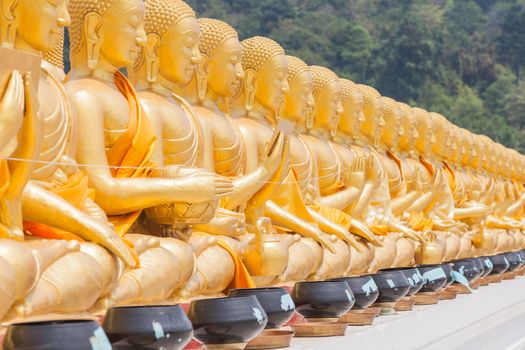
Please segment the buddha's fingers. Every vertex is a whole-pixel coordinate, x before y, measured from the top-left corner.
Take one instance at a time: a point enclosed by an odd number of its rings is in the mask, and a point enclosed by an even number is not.
[[[105,247],[122,260],[128,267],[135,268],[138,264],[137,257],[132,253],[131,248],[126,245],[120,237],[115,236],[111,238],[107,238],[100,242],[99,243],[100,245]]]
[[[352,232],[369,242],[373,244],[374,246],[379,247],[383,247],[383,245],[381,241],[370,231],[370,229],[358,221],[353,219],[352,220]]]

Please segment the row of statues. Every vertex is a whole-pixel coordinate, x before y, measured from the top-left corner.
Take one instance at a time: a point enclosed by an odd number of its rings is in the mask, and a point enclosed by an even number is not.
[[[450,123],[445,117],[384,97],[376,89],[340,78],[328,68],[308,65],[269,38],[255,37],[240,41],[237,32],[223,21],[198,17],[182,0],[1,0],[0,35],[2,54],[0,68],[15,66],[21,54],[42,59],[40,71],[9,70],[0,105],[0,321],[45,314],[99,312],[116,305],[172,303],[195,298],[219,296],[230,287],[290,285],[298,281],[367,274],[386,268],[431,264],[525,248],[525,171],[525,156]],[[64,74],[62,50],[65,26],[69,30],[71,71]]]

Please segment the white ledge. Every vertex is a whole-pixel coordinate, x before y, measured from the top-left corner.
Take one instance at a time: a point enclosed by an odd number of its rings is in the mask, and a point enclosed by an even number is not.
[[[525,323],[525,277],[519,277],[517,279],[482,287],[468,295],[458,295],[457,299],[441,301],[437,305],[427,306],[416,306],[412,312],[400,312],[396,315],[388,316],[381,316],[375,320],[373,325],[361,327],[354,326],[348,327],[345,336],[328,338],[294,338],[290,348],[295,350],[304,349],[328,350],[345,349],[428,349],[432,350],[453,349],[473,349],[496,350],[507,349],[511,350],[525,349],[525,333],[522,328]]]

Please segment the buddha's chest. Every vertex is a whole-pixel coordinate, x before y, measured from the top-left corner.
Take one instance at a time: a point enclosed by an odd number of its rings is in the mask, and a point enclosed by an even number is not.
[[[104,141],[106,150],[110,149],[121,137],[128,133],[130,118],[130,110],[127,99],[118,91],[111,89],[107,89],[104,93],[104,99],[106,102],[104,105]]]
[[[341,164],[336,153],[328,141],[312,136],[306,136],[305,139],[315,157],[317,168],[318,181],[322,194],[334,191],[339,187],[341,176]]]
[[[68,154],[72,136],[72,124],[71,111],[62,88],[43,76],[39,86],[38,98],[40,110],[43,118],[44,123],[39,159],[42,163],[38,164],[33,174],[33,178],[41,180],[46,180],[53,175],[59,165],[61,157]]]
[[[173,108],[165,110],[162,114],[162,138],[164,157],[164,161],[166,165],[178,165],[191,167],[196,166],[198,160],[199,148],[201,145],[201,141],[199,137],[198,127],[190,116],[183,110],[179,108]]]
[[[309,148],[305,142],[300,136],[296,135],[292,135],[290,138],[290,164],[294,171],[302,191],[305,193],[309,184],[313,181],[313,161],[311,153]]]

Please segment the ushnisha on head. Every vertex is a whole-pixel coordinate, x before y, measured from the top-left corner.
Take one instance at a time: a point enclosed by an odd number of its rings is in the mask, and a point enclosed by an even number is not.
[[[340,79],[340,82],[342,90],[342,101],[343,111],[339,123],[339,128],[345,135],[349,136],[354,140],[358,138],[359,136],[361,125],[364,121],[364,113],[363,109],[364,105],[364,98],[362,92],[354,82],[346,79]]]
[[[242,65],[242,47],[235,29],[223,21],[207,18],[200,18],[198,22],[201,32],[199,47],[200,52],[202,56],[202,60],[198,65],[196,72],[197,90],[199,100],[204,101],[207,91],[212,96],[227,98],[234,96],[240,89],[244,77],[244,73]]]
[[[274,113],[276,117],[279,114],[284,102],[284,95],[289,89],[287,80],[288,74],[288,63],[286,58],[284,49],[276,42],[271,39],[258,36],[256,36],[242,41],[242,66],[245,74],[244,85],[243,83],[245,102],[244,100],[245,109],[249,112],[253,110],[256,103],[267,112]]]
[[[332,71],[326,67],[316,66],[311,66],[310,69],[313,79],[313,94],[315,102],[314,127],[328,130],[333,138],[336,134],[340,118],[343,112],[342,99],[342,89],[339,77]]]
[[[299,58],[292,56],[286,56],[288,63],[289,70],[288,79],[289,91],[285,94],[284,117],[293,121],[296,122],[302,123],[309,129],[313,127],[314,98],[313,97],[313,77],[307,64]]]
[[[414,150],[416,142],[419,136],[415,123],[415,117],[413,109],[408,105],[404,103],[398,102],[398,105],[402,113],[402,118],[401,123],[404,131],[400,137],[399,144],[399,149],[402,151],[409,152]]]
[[[95,71],[99,68],[109,72],[113,72],[121,68],[131,66],[136,60],[141,52],[142,48],[146,43],[146,37],[144,28],[145,5],[143,0],[70,0],[68,6],[72,20],[69,30],[70,36],[70,48],[72,69]]]
[[[383,102],[384,106],[384,115],[385,125],[383,129],[382,136],[382,142],[388,147],[392,149],[396,149],[399,145],[400,137],[404,135],[404,130],[402,125],[403,113],[397,102],[391,98],[387,97],[382,97]]]
[[[57,46],[63,32],[63,28],[69,25],[71,21],[65,0],[57,0],[53,1],[45,0],[2,0],[0,3],[0,41],[2,46],[7,47],[12,47],[16,46],[28,48],[36,52],[42,52],[52,50]]]
[[[379,92],[372,87],[365,85],[359,84],[358,87],[362,92],[364,100],[364,114],[365,120],[361,125],[361,133],[369,138],[372,143],[371,146],[375,147],[379,146],[383,128],[385,123],[384,118],[384,105]]]
[[[133,70],[143,75],[145,71],[148,82],[156,82],[159,74],[167,82],[182,85],[187,84],[193,76],[196,65],[201,59],[199,51],[199,36],[200,32],[195,13],[191,7],[181,0],[145,0],[145,22],[144,26],[147,39],[146,44],[134,65]]]

